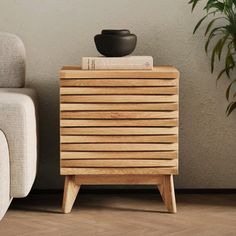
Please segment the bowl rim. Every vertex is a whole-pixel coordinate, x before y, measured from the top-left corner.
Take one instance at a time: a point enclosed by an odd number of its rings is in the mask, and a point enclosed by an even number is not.
[[[101,32],[102,35],[129,35],[131,34],[130,30],[126,29],[103,29]]]
[[[121,39],[119,38],[124,38],[129,37],[138,39],[136,38],[138,37],[134,34],[124,35],[116,35],[102,34],[98,34],[94,36],[95,39],[99,37],[100,38],[110,38],[108,37],[112,38]]]

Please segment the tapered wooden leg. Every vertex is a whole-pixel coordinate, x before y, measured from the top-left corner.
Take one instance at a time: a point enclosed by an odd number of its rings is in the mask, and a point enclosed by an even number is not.
[[[163,201],[164,202],[165,202],[164,197],[165,197],[164,194],[164,188],[163,184],[161,184],[157,186],[159,187],[158,188]]]
[[[158,187],[159,190],[165,205],[167,209],[170,213],[175,213],[177,212],[176,205],[175,195],[174,188],[173,175],[164,175],[162,181],[162,182]]]
[[[70,213],[76,198],[80,188],[80,185],[77,185],[75,181],[75,176],[66,176],[65,178],[64,191],[63,200],[62,209],[63,213]]]

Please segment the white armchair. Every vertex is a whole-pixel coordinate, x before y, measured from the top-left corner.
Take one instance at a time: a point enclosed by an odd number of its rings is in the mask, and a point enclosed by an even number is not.
[[[6,33],[0,33],[0,219],[3,217],[13,197],[18,198],[27,196],[32,187],[35,179],[37,166],[37,139],[36,94],[33,89],[23,88],[25,81],[25,51],[23,43],[17,36]]]

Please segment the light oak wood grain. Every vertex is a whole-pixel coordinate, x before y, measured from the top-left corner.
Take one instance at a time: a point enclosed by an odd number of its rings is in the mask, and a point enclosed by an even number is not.
[[[133,128],[128,127],[122,128],[112,128],[108,127],[90,128],[70,128],[66,127],[68,128],[61,128],[61,135],[161,135],[174,134],[178,134],[178,129],[177,127],[165,128],[139,128],[141,127]]]
[[[175,213],[177,212],[175,196],[174,188],[173,175],[164,175],[163,177],[163,181],[160,186],[159,189],[161,195],[164,202],[166,206],[166,207],[170,213]]]
[[[136,144],[131,143],[127,144],[120,144],[122,143],[116,144],[104,144],[98,143],[100,144],[61,144],[61,151],[162,151],[177,150],[178,148],[178,144],[174,143],[168,144],[170,143],[164,144],[142,144],[144,143]]]
[[[147,111],[150,110],[158,111],[162,110],[167,111],[174,111],[178,109],[178,104],[176,103],[152,103],[150,104],[146,103],[144,104],[61,104],[60,107],[61,111],[84,111],[88,110],[93,111],[95,110],[100,111],[102,110],[107,111],[112,111],[119,110],[117,111],[128,110],[132,110],[136,111],[143,110]]]
[[[60,173],[61,171],[61,175],[110,175],[164,175],[177,174],[178,172],[177,168],[175,167],[171,167],[167,168],[163,167],[147,168],[135,168],[131,167],[133,168],[61,168]]]
[[[164,97],[168,97],[168,96],[176,98],[176,94],[178,94],[178,89],[175,87],[123,87],[114,88],[108,87],[90,87],[92,88],[86,87],[65,87],[60,88],[60,94],[63,95],[73,95],[77,96],[82,95],[93,95],[102,96],[106,95],[113,96],[111,95],[118,96],[136,96],[146,94],[147,96],[151,94],[151,96],[156,96],[156,99],[160,97],[161,97],[162,94],[167,95]]]
[[[100,79],[90,78],[88,79],[62,79],[60,82],[60,86],[63,87],[84,87],[82,86],[89,87],[97,87],[95,86],[102,87],[110,86],[113,87],[135,87],[162,86],[176,86],[177,84],[177,80],[175,79],[124,79]]]
[[[63,127],[153,127],[164,126],[162,127],[168,126],[166,127],[173,126],[178,126],[178,120],[176,119],[149,119],[143,120],[145,119],[140,120],[134,119],[124,120],[94,120],[96,119],[90,120],[85,120],[87,119],[81,120],[73,120],[69,119],[67,120],[61,120],[60,122],[60,126]]]
[[[140,112],[132,111],[109,111],[97,112],[99,111],[93,112],[89,112],[67,111],[63,112],[63,110],[60,115],[61,119],[160,119],[173,118],[177,119],[178,117],[178,111],[171,111],[167,112],[163,111],[159,112],[155,111],[147,111],[149,112],[144,111]]]
[[[63,87],[61,88],[60,89],[60,94],[65,95],[67,94],[72,95],[87,94],[87,95],[91,94],[111,95],[116,94],[125,95],[150,94],[158,95],[165,94],[169,95],[169,99],[165,100],[168,101],[173,101],[174,98],[173,94],[177,94],[179,90],[175,87],[140,87],[142,88],[136,87],[138,88],[130,87],[127,88],[123,87],[119,87],[115,88],[109,87]]]
[[[76,67],[65,67],[61,70],[60,91],[60,126],[61,174],[66,176],[64,203],[64,212],[70,211],[76,196],[79,186],[85,184],[156,184],[158,187],[169,212],[176,213],[176,206],[174,194],[173,174],[178,174],[178,145],[179,71],[172,67],[156,67],[151,71],[84,71]]]
[[[153,70],[98,70],[94,71],[88,70],[81,70],[81,67],[77,66],[65,66],[61,69],[60,74],[60,78],[69,78],[67,79],[76,78],[142,78],[155,78],[153,79],[160,78],[168,79],[171,78],[175,78],[179,79],[179,71],[175,68],[171,66],[168,66],[154,67]]]
[[[141,160],[61,160],[61,166],[64,167],[112,167],[174,167],[178,164],[176,159],[170,160],[143,160],[139,159]]]
[[[104,152],[93,152],[95,151],[89,152],[66,152],[62,151],[61,154],[61,159],[176,159],[179,152],[175,151],[152,151],[146,152],[142,151],[136,152],[110,152],[112,151]]]
[[[79,175],[77,176],[76,177],[76,183],[80,185],[82,184],[91,185],[101,184],[106,185],[118,184],[119,185],[132,185],[136,184],[147,185],[154,185],[161,184],[163,181],[163,176],[159,175],[122,175],[124,176],[118,175]]]
[[[63,213],[70,213],[80,188],[80,185],[77,185],[75,181],[75,176],[66,176],[65,179],[64,192],[62,208]]]
[[[83,135],[85,136],[61,136],[60,139],[61,143],[110,143],[159,143],[173,143],[178,141],[178,139],[177,135],[158,135],[138,136],[89,136]]]

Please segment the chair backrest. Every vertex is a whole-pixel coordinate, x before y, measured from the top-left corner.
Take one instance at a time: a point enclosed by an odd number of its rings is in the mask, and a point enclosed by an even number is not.
[[[23,43],[21,39],[15,35],[9,33],[1,32],[0,33],[0,87],[7,88],[15,88],[24,87],[25,81],[25,48]]]

